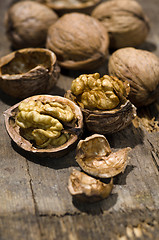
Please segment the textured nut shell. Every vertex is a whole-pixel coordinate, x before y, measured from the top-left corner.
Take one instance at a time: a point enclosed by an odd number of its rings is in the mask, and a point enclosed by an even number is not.
[[[53,148],[45,149],[40,149],[36,148],[28,141],[21,136],[19,130],[21,129],[15,123],[15,117],[17,113],[18,109],[19,103],[13,106],[4,112],[6,129],[11,139],[22,149],[28,152],[30,152],[37,155],[41,157],[54,157],[54,158],[63,156],[64,155],[69,152],[72,148],[74,148],[82,132],[83,128],[83,119],[82,114],[80,108],[71,101],[63,97],[58,96],[44,95],[36,95],[38,96],[33,96],[24,100],[22,100],[27,102],[31,100],[48,101],[57,101],[63,104],[67,104],[72,108],[76,118],[77,118],[77,122],[75,128],[74,127],[75,134],[72,134],[70,138],[66,143],[61,146]]]
[[[128,147],[128,148],[121,149],[116,152],[112,153],[106,157],[97,157],[95,156],[91,158],[86,158],[84,159],[80,158],[76,159],[77,162],[82,169],[84,171],[93,176],[96,176],[102,178],[109,178],[117,175],[125,170],[127,164],[128,154],[128,152],[132,149]]]
[[[71,69],[90,69],[101,65],[106,58],[108,53],[108,47],[109,43],[108,34],[103,25],[97,20],[91,17],[81,13],[69,13],[71,14],[66,14],[60,18],[59,18],[57,22],[50,27],[48,33],[46,47],[54,51],[57,56],[58,63],[63,67]]]
[[[69,178],[68,185],[68,189],[71,194],[75,197],[80,200],[91,202],[93,202],[101,200],[107,198],[110,194],[112,190],[113,186],[113,177],[110,182],[110,183],[107,184],[102,182],[99,180],[87,175],[88,174],[86,174],[75,169],[73,169],[71,174]]]
[[[107,140],[103,135],[98,134],[94,134],[88,137],[84,140],[80,140],[77,147],[76,155],[76,159],[81,158],[86,158],[96,156],[105,156],[110,154],[111,153],[111,149],[109,144]]]
[[[46,5],[57,12],[60,16],[66,13],[75,12],[80,12],[88,14],[93,10],[95,6],[101,2],[101,0],[90,0],[84,1],[78,0],[72,1],[66,1],[50,0],[46,0],[45,3]]]
[[[127,148],[121,149],[116,152],[111,152],[111,150],[107,152],[107,146],[106,142],[103,141],[104,137],[106,139],[103,135],[95,134],[90,137],[85,139],[86,140],[80,140],[77,146],[76,151],[76,160],[79,165],[82,169],[84,171],[93,176],[99,177],[102,178],[109,178],[115,176],[124,171],[127,164],[128,157],[128,153],[132,149],[128,147]],[[98,152],[93,149],[98,147],[99,145],[101,150],[103,148],[106,150],[102,152],[99,149],[99,155]],[[92,150],[92,154],[87,155],[87,152],[91,152]],[[93,141],[94,138],[96,138],[96,141]]]
[[[49,26],[53,24],[57,19],[58,18],[56,13],[46,6],[37,2],[29,1],[21,1],[17,3],[16,3],[10,7],[6,14],[5,19],[6,30],[8,37],[11,41],[12,45],[15,49],[18,49],[26,47],[44,47],[45,45],[46,37]]]
[[[110,38],[110,47],[115,49],[125,47],[131,47],[136,46],[144,42],[148,34],[150,29],[149,25],[149,21],[142,8],[139,3],[133,0],[128,1],[126,0],[117,0],[115,1],[111,0],[113,1],[108,1],[100,4],[93,10],[92,15],[94,17],[101,21],[107,30],[108,30]]]
[[[132,103],[138,107],[150,104],[158,98],[159,90],[159,58],[152,53],[148,51],[131,48],[124,48],[118,50],[113,53],[109,60],[108,69],[109,67],[109,74],[116,76],[121,80],[125,81],[126,79],[130,85],[130,91],[129,98]]]
[[[7,94],[13,97],[21,99],[28,97],[32,95],[43,93],[47,93],[55,84],[59,76],[60,70],[56,62],[56,55],[51,51],[46,49],[38,48],[25,48],[27,49],[18,50],[9,54],[5,56],[0,59],[0,88]],[[14,64],[11,64],[12,72],[9,74],[3,74],[2,69],[6,66],[11,62],[13,63],[14,60]],[[27,69],[28,65],[29,65],[30,70],[26,71],[23,73],[17,73],[19,67],[20,68]],[[32,54],[34,56],[30,62]],[[15,69],[15,75],[13,72]]]
[[[121,130],[128,126],[136,116],[136,109],[134,105],[128,100],[125,99],[125,101],[121,103],[114,109],[106,111],[97,111],[99,110],[91,111],[90,110],[81,108],[84,118],[84,123],[86,127],[90,132],[102,134],[110,134]],[[73,95],[72,95],[70,90],[69,89],[65,95],[68,99],[75,101],[74,100]]]

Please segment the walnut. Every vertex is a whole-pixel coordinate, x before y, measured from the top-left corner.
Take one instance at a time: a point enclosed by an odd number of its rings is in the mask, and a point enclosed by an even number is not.
[[[21,128],[22,135],[28,140],[34,141],[35,142],[37,147],[41,148],[45,148],[49,145],[54,146],[59,146],[63,144],[69,139],[69,135],[68,133],[64,133],[62,132],[64,128],[61,122],[62,121],[67,123],[72,121],[74,117],[74,115],[73,111],[70,106],[66,105],[56,102],[49,102],[44,103],[40,101],[31,100],[28,102],[21,102],[18,108],[19,111],[15,119],[15,123]]]
[[[6,28],[6,32],[8,37],[11,42],[14,49],[18,49],[26,47],[44,47],[45,45],[46,37],[49,26],[53,24],[57,19],[58,18],[56,13],[46,6],[37,2],[29,1],[22,1],[12,5],[8,10],[6,14],[5,22]]]
[[[97,20],[90,16],[80,13],[70,13],[66,14],[57,20],[57,22],[50,27],[48,31],[47,42],[46,47],[52,50],[57,56],[58,62],[62,67],[70,69],[90,69],[98,66],[102,64],[106,59],[108,51],[108,46],[109,42],[108,38],[108,34],[103,25]]]
[[[52,89],[56,82],[59,76],[60,70],[57,64],[56,55],[51,51],[47,49],[39,48],[27,48],[18,50],[7,55],[1,58],[0,59],[0,87],[4,92],[10,96],[21,99],[25,98],[32,95],[44,93],[48,93]]]
[[[111,152],[111,150],[109,144],[104,136],[99,134],[93,134],[92,136],[88,137],[84,140],[80,140],[77,146],[76,153],[76,160],[79,165],[82,169],[82,170],[91,175],[94,176],[102,178],[108,178],[113,177],[124,171],[126,167],[128,160],[128,154],[131,149],[130,147],[125,148],[123,149],[119,149],[119,150],[115,152]],[[101,151],[102,148],[106,150]],[[99,150],[97,146],[101,146],[99,148]]]
[[[119,98],[121,98],[117,95],[123,96],[126,95],[126,91],[123,83],[116,78],[111,77],[107,75],[104,75],[101,79],[99,73],[94,73],[96,74],[85,74],[81,75],[72,82],[71,89],[72,93],[77,97],[77,100],[79,104],[82,108],[85,108],[91,110],[106,110],[115,108],[119,103],[120,102]],[[120,90],[115,94],[116,88]]]
[[[91,132],[105,134],[112,133],[120,130],[124,128],[131,123],[132,119],[136,116],[136,110],[129,100],[127,100],[127,96],[129,92],[129,85],[126,81],[124,82],[120,81],[118,78],[105,75],[101,78],[98,72],[94,74],[83,74],[78,77],[72,81],[71,90],[68,90],[64,96],[70,99],[80,106],[84,116],[84,122],[87,129]]]
[[[66,13],[75,12],[80,12],[90,14],[92,10],[93,10],[95,6],[101,2],[101,0],[66,0],[44,0],[45,4],[52,9],[57,12],[60,16]]]
[[[144,42],[150,30],[149,21],[147,17],[139,3],[134,0],[127,1],[127,0],[112,0],[100,4],[93,10],[92,15],[92,16],[96,18],[103,23],[103,24],[108,31],[110,39],[110,47],[115,49],[125,47],[132,47],[137,46]]]
[[[107,198],[110,194],[112,190],[113,186],[113,179],[112,177],[109,183],[102,182],[101,179],[95,179],[95,178],[90,176],[83,172],[81,172],[75,169],[73,169],[71,174],[69,178],[68,185],[68,189],[69,191],[76,199],[89,202],[93,202],[101,200]]]
[[[135,106],[139,107],[150,104],[158,98],[159,90],[159,58],[154,54],[150,52],[145,50],[141,50],[133,48],[123,48],[119,49],[113,53],[109,60],[108,69],[109,67],[109,74],[117,77],[121,80],[125,81],[126,79],[130,85],[130,92],[129,96],[128,96],[130,100]]]
[[[82,132],[83,124],[83,120],[82,113],[79,107],[71,101],[63,97],[58,96],[44,95],[37,95],[26,99],[10,108],[4,112],[6,130],[11,138],[19,147],[28,152],[34,153],[41,157],[61,157],[73,148],[77,142]]]

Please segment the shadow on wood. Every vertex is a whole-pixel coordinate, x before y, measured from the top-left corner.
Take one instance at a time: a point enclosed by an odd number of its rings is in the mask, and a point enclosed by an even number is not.
[[[82,212],[83,212],[93,215],[98,215],[104,212],[105,211],[109,210],[111,208],[115,205],[117,201],[118,195],[117,193],[113,193],[115,194],[110,194],[107,198],[98,202],[92,203],[81,202],[76,200],[77,199],[73,197],[72,201],[75,207],[81,211]]]
[[[36,163],[34,164],[39,164],[39,165],[55,169],[61,169],[68,168],[74,166],[72,167],[77,167],[78,165],[75,160],[75,151],[72,151],[66,155],[62,157],[58,158],[44,158],[36,156],[36,154],[27,152],[22,149],[19,147],[12,141],[11,144],[13,148],[17,153],[21,155],[27,160]]]

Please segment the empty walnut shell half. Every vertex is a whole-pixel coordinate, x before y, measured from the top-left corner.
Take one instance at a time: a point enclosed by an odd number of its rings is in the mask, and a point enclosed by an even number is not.
[[[85,126],[90,132],[104,134],[110,134],[119,131],[123,129],[130,124],[136,115],[136,109],[132,103],[126,98],[129,91],[129,85],[125,81],[122,85],[120,81],[116,78],[110,77],[112,76],[104,75],[101,79],[99,73],[93,74],[84,74],[73,80],[71,87],[71,90],[66,91],[65,97],[75,102],[80,106],[84,117],[84,122]]]
[[[64,155],[70,151],[76,144],[82,132],[83,128],[83,118],[82,113],[79,107],[71,101],[63,97],[58,96],[44,95],[37,95],[25,99],[17,104],[13,106],[4,112],[6,129],[11,139],[22,149],[26,151],[37,155],[40,157],[60,157]],[[73,113],[73,117],[71,122],[65,121],[69,116],[65,110],[65,106]],[[67,139],[62,144],[57,141],[63,135],[67,135]],[[33,133],[37,144],[40,142],[44,141],[43,147],[35,145],[35,141],[32,141]],[[52,135],[58,133],[59,133],[53,140]],[[20,109],[22,109],[21,115],[19,115]],[[58,108],[62,106],[63,111]],[[60,125],[60,131],[58,130]],[[24,126],[24,128],[20,128]]]
[[[68,1],[62,0],[45,0],[45,4],[56,12],[61,16],[62,15],[66,13],[74,12],[78,12],[87,13],[87,14],[91,13],[91,12],[95,6],[101,2],[101,0],[84,0],[86,1],[80,0],[66,0]]]
[[[89,137],[88,137],[84,140],[80,140],[77,146],[77,149],[76,160],[79,165],[82,169],[82,170],[91,175],[94,176],[102,178],[109,178],[117,175],[125,170],[127,163],[128,158],[128,154],[131,149],[130,147],[118,150],[117,152],[111,152],[106,150],[107,146],[107,142],[102,140],[105,138],[103,135],[95,134]],[[97,141],[101,148],[105,149],[105,154],[103,150],[103,155],[94,150],[96,147]],[[91,152],[90,157],[86,152]]]
[[[52,88],[55,84],[59,76],[60,70],[57,64],[56,55],[51,51],[47,49],[39,48],[27,48],[18,50],[9,54],[5,56],[0,59],[0,88],[7,94],[13,97],[21,99],[28,97],[32,95],[44,93],[48,93]]]
[[[79,13],[69,13],[64,15],[55,22],[49,29],[47,38],[46,47],[51,50],[56,54],[59,65],[65,68],[77,70],[80,69],[92,69],[96,68],[102,64],[106,60],[108,53],[109,38],[106,30],[102,24],[96,19],[92,17],[85,14]]]
[[[139,49],[131,48],[122,48],[114,52],[111,56],[108,64],[109,74],[117,77],[123,81],[127,80],[130,85],[130,93],[128,97],[131,102],[137,107],[148,105],[155,101],[158,97],[159,93],[159,57],[152,53],[148,51]]]
[[[94,17],[101,21],[107,30],[109,34],[110,40],[110,48],[117,49],[117,48],[138,46],[144,42],[149,32],[150,28],[148,17],[147,17],[142,8],[138,2],[134,0],[129,1],[125,0],[115,0],[117,1],[110,0],[112,1],[107,1],[100,4],[93,10],[92,15]]]
[[[19,2],[14,4],[10,7],[6,13],[5,19],[6,33],[14,49],[19,49],[29,47],[44,47],[45,45],[47,33],[49,26],[51,26],[58,18],[57,14],[51,9],[43,4],[33,1],[21,1]]]
[[[75,169],[73,169],[71,174],[69,178],[68,185],[68,189],[72,196],[73,196],[77,199],[88,202],[93,202],[101,200],[107,198],[110,194],[112,190],[113,186],[113,179],[112,177],[109,183],[102,182],[100,179],[96,179],[93,177],[89,176],[86,174]]]

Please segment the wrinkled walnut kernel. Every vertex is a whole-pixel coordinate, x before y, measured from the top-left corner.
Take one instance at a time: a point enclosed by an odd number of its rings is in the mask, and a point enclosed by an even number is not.
[[[32,100],[32,101],[27,102],[23,102],[18,106],[19,111],[16,117],[16,124],[21,128],[21,132],[22,134],[27,140],[35,142],[36,146],[41,148],[45,148],[49,145],[54,146],[59,146],[63,144],[69,139],[69,133],[65,133],[61,132],[64,130],[63,124],[59,121],[66,122],[71,122],[74,118],[74,114],[72,110],[69,106],[61,104],[62,103],[52,102],[47,102],[43,103],[40,101],[36,101]]]
[[[91,110],[96,110],[94,109],[103,110],[114,109],[119,103],[121,98],[122,99],[125,95],[126,97],[126,89],[123,82],[119,80],[115,77],[113,77],[106,75],[100,78],[100,74],[99,73],[96,73],[92,74],[84,74],[73,80],[71,87],[71,90],[73,94],[77,97],[77,101],[79,105],[83,108],[85,108]]]

